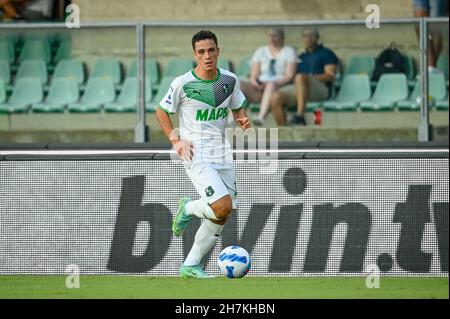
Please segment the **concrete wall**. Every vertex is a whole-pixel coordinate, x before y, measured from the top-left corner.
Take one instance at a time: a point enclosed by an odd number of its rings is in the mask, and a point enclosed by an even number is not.
[[[393,1],[383,0],[341,0],[337,1],[325,0],[235,0],[220,1],[214,0],[207,1],[203,0],[134,0],[122,1],[100,0],[74,0],[73,2],[80,6],[81,20],[171,20],[200,20],[205,21],[260,20],[289,19],[323,19],[362,18],[368,15],[365,11],[366,6],[371,3],[379,5],[382,17],[410,17],[412,13],[412,0],[397,0]]]

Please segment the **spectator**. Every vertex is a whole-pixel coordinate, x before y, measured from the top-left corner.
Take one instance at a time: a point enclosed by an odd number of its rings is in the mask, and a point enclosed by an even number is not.
[[[442,17],[448,15],[448,0],[413,0],[413,4],[414,14],[415,17]],[[440,53],[442,49],[442,35],[437,31],[432,29],[431,25],[429,33],[429,40],[427,53],[428,55],[428,68],[430,72],[440,72],[436,67],[438,58]],[[417,27],[416,29],[417,34],[419,34]]]
[[[11,19],[21,19],[22,17],[20,13],[18,11],[17,7],[26,3],[26,1],[3,0],[2,0],[0,0],[0,11],[4,11],[3,12],[2,18],[6,20]]]
[[[255,52],[251,60],[251,67],[250,82],[246,81],[241,81],[241,89],[247,99],[251,103],[260,103],[260,110],[258,116],[253,120],[256,125],[263,125],[266,117],[270,110],[270,100],[273,93],[287,84],[292,83],[296,70],[296,54],[293,48],[284,45],[284,31],[281,29],[270,29],[267,33],[268,45],[258,48]]]
[[[296,115],[291,119],[290,124],[297,124],[306,125],[304,117],[304,113],[306,102],[311,101],[321,101],[327,99],[331,94],[332,84],[335,78],[336,71],[338,60],[335,54],[329,49],[323,46],[319,41],[319,33],[317,29],[308,29],[303,32],[303,39],[305,51],[299,55],[299,62],[294,85],[288,86],[285,90],[275,92],[272,97],[270,104],[277,125],[286,125],[286,117],[284,107],[293,105],[297,105]]]

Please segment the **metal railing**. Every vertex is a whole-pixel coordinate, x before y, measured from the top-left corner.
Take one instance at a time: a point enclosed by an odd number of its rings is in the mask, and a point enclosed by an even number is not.
[[[145,79],[144,75],[145,53],[145,28],[150,27],[154,28],[163,27],[258,27],[285,26],[318,26],[355,25],[366,26],[366,20],[355,20],[345,19],[343,20],[292,20],[286,21],[282,20],[215,22],[170,22],[148,21],[102,22],[80,22],[80,28],[108,28],[131,27],[135,28],[136,32],[136,38],[137,75],[139,83],[139,90],[137,116],[137,122],[135,129],[134,142],[148,142],[150,138],[149,130],[146,124],[145,99]],[[449,23],[449,18],[406,18],[402,19],[380,19],[380,28],[384,25],[401,25],[407,24],[416,25],[419,31],[420,53],[420,71],[421,93],[420,118],[418,129],[418,141],[432,141],[432,128],[430,124],[429,117],[428,80],[428,56],[427,52],[428,40],[427,42],[429,23]],[[22,30],[27,29],[66,29],[65,23],[2,23],[0,26],[0,31],[4,29],[18,29]]]

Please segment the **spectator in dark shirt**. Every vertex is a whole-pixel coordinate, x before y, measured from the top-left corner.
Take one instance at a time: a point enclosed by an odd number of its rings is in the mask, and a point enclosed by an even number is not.
[[[331,88],[335,77],[338,60],[335,54],[329,49],[323,46],[319,41],[319,33],[317,29],[308,29],[303,32],[303,39],[305,51],[299,55],[298,67],[295,79],[295,84],[283,90],[275,92],[271,100],[271,108],[277,125],[286,125],[286,116],[284,107],[296,105],[297,109],[296,113],[289,124],[297,124],[306,125],[304,117],[305,104],[310,101],[321,101],[327,99],[331,94]]]

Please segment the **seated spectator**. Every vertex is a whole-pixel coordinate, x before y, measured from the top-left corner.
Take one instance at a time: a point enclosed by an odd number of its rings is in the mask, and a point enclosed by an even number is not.
[[[284,45],[284,31],[280,29],[272,29],[267,32],[268,45],[258,48],[255,52],[251,60],[251,67],[250,82],[246,81],[241,81],[241,89],[247,99],[251,103],[260,103],[260,108],[259,115],[253,120],[256,125],[263,125],[266,117],[270,110],[270,100],[273,93],[287,84],[292,83],[296,70],[296,54],[293,48]]]
[[[332,84],[335,79],[336,70],[338,62],[336,55],[329,49],[323,46],[319,41],[319,32],[315,29],[308,29],[303,32],[303,39],[305,51],[299,55],[299,62],[294,85],[289,85],[282,91],[280,90],[274,93],[270,102],[271,109],[277,125],[286,125],[286,116],[284,108],[288,106],[297,105],[296,115],[291,119],[290,124],[297,124],[306,125],[304,117],[305,104],[310,101],[320,101],[328,99],[331,94]]]

